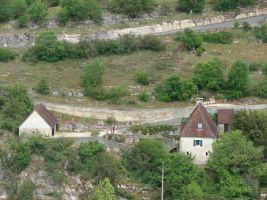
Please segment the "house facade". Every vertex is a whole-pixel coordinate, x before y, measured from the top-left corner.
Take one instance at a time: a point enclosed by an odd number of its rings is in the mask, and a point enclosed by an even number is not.
[[[219,134],[224,133],[230,132],[231,131],[231,127],[230,126],[234,118],[234,109],[219,109],[217,112],[217,121],[219,132]]]
[[[34,110],[22,124],[20,125],[19,130],[19,134],[20,136],[24,135],[33,134],[38,134],[49,137],[52,136],[54,136],[56,132],[56,128],[57,120],[53,114],[47,110],[45,106],[42,104],[40,104],[36,106]]]
[[[180,133],[180,152],[187,154],[191,154],[194,158],[194,163],[200,165],[206,164],[206,163],[212,150],[212,145],[214,141],[216,141],[218,134],[218,129],[216,124],[211,118],[202,103],[198,103],[196,107],[188,119],[182,127]]]

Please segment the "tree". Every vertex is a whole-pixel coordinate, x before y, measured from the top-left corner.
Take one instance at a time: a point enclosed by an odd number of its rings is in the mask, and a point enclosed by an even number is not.
[[[112,0],[110,6],[111,11],[125,14],[132,18],[134,18],[138,16],[141,12],[146,12],[150,11],[154,8],[156,4],[155,4],[154,0]]]
[[[164,147],[159,141],[153,140],[141,140],[140,142],[135,145],[135,146],[128,150],[123,154],[123,164],[128,171],[132,173],[135,177],[141,180],[145,183],[149,183],[154,185],[159,186],[161,182],[161,168],[164,158],[166,155],[166,151]]]
[[[164,83],[156,87],[155,92],[156,98],[161,101],[168,102],[184,100],[190,99],[192,96],[192,95],[196,93],[196,86],[192,83],[189,81],[181,79],[179,76],[175,75],[171,76],[164,81]]]
[[[33,104],[27,93],[26,87],[18,85],[13,86],[5,88],[0,88],[0,109],[3,115],[3,119],[1,122],[1,128],[2,128],[15,132],[18,128],[18,127],[28,115],[32,112],[33,108]]]
[[[202,44],[202,39],[199,34],[195,33],[192,29],[185,29],[184,32],[180,33],[178,33],[178,35],[176,39],[181,41],[185,44],[184,45],[187,49],[188,50],[195,50],[199,48],[201,48]]]
[[[232,66],[230,71],[228,75],[228,79],[226,85],[228,91],[226,92],[227,98],[233,99],[242,97],[246,95],[250,81],[249,74],[249,69],[247,64],[241,61],[236,61]]]
[[[108,117],[105,121],[105,122],[109,127],[110,125],[111,133],[112,134],[114,134],[115,131],[117,126],[117,122],[115,118],[113,117]]]
[[[195,82],[199,89],[206,89],[214,91],[218,91],[218,90],[222,89],[224,80],[223,79],[223,70],[224,66],[223,65],[220,61],[216,60],[212,60],[214,61],[208,61],[200,63],[199,63],[194,67],[193,74],[193,81]]]
[[[93,200],[115,200],[117,199],[115,193],[115,191],[108,178],[105,178],[104,180],[100,182],[98,186],[96,188],[93,194]]]
[[[215,178],[219,183],[220,194],[228,199],[257,199],[257,196],[259,188],[257,184],[262,173],[263,169],[262,160],[263,157],[262,148],[254,147],[253,143],[246,138],[240,131],[235,131],[224,135],[216,141],[213,145],[213,152],[210,156],[208,163],[208,169],[215,172]]]
[[[195,13],[199,13],[203,11],[205,3],[205,0],[179,0],[179,7],[181,10],[189,13],[191,11]]]
[[[237,113],[236,112],[234,119],[232,123],[232,128],[238,130],[242,131],[245,136],[252,141],[253,141],[254,145],[264,147],[264,154],[266,158],[267,156],[267,117],[263,112],[257,111],[241,111]]]
[[[50,89],[46,78],[42,78],[38,83],[38,84],[35,90],[40,94],[42,94],[46,95],[50,94]]]
[[[28,14],[29,12],[30,19],[34,22],[40,24],[44,21],[48,14],[48,9],[47,5],[40,0],[36,0],[36,2],[35,0],[29,9]]]

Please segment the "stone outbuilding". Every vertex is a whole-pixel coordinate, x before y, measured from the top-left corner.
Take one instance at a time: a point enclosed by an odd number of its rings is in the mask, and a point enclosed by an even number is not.
[[[188,119],[181,128],[180,135],[180,152],[187,154],[191,154],[194,158],[194,163],[200,165],[206,164],[207,161],[212,150],[212,145],[214,141],[216,141],[218,134],[218,129],[216,124],[211,118],[202,103],[198,103],[196,107]]]
[[[235,112],[234,114],[234,109],[219,109],[217,112],[217,121],[219,132],[220,133],[224,133],[229,132],[231,131],[231,127],[230,126],[234,118]]]
[[[38,134],[49,137],[55,135],[56,131],[57,120],[55,116],[49,111],[46,108],[43,104],[38,104],[35,108],[34,110],[22,124],[20,125],[19,130],[19,135],[36,134]]]

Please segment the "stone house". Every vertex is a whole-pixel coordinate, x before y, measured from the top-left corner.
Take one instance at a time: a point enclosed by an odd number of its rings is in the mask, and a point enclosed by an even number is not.
[[[217,121],[219,132],[219,134],[222,133],[230,132],[231,131],[231,127],[230,126],[234,118],[234,109],[219,109],[217,112]]]
[[[56,132],[57,119],[56,118],[51,112],[47,110],[45,106],[42,104],[38,104],[33,111],[20,126],[19,129],[19,135],[36,134],[38,134],[49,137],[50,136],[54,136]]]
[[[184,152],[186,154],[191,154],[194,158],[194,163],[200,165],[206,164],[207,161],[212,150],[212,146],[213,142],[217,140],[218,134],[218,129],[216,124],[211,118],[202,103],[198,103],[196,107],[189,117],[186,122],[182,125],[180,133],[180,152]]]

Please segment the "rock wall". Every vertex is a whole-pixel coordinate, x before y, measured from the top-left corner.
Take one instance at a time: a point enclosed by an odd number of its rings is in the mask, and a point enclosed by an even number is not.
[[[133,28],[117,29],[99,33],[99,32],[92,33],[87,35],[75,34],[62,34],[58,35],[58,39],[67,41],[73,43],[78,43],[82,37],[89,39],[97,39],[101,40],[108,39],[115,39],[123,35],[131,33],[138,35],[157,34],[167,32],[174,32],[182,30],[186,28],[191,28],[195,27],[221,23],[227,21],[244,19],[244,18],[263,15],[267,15],[267,8],[263,8],[261,9],[257,9],[250,11],[244,12],[240,14],[236,15],[221,15],[213,17],[207,18],[190,19],[180,20],[176,20],[172,22],[164,22],[160,24],[149,25],[140,27]],[[14,47],[18,48],[20,47],[24,47],[28,44],[32,43],[34,37],[29,37],[24,34],[2,34],[0,37],[0,47]]]

